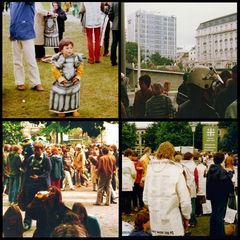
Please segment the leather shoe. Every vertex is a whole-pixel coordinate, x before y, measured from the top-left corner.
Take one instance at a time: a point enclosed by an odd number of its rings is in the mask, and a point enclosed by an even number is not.
[[[41,84],[39,84],[35,86],[31,89],[33,90],[40,91],[44,91],[44,89]]]
[[[17,87],[17,90],[22,91],[26,90],[26,86],[24,85],[17,85],[16,89]]]
[[[117,202],[113,200],[112,202],[111,200],[111,204],[117,204]]]
[[[101,206],[101,204],[95,203],[92,205]]]

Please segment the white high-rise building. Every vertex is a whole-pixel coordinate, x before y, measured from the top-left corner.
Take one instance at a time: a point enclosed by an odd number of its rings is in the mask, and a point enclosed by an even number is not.
[[[148,59],[151,55],[157,52],[162,56],[175,60],[176,56],[176,16],[163,16],[159,13],[143,11],[144,10],[138,10],[138,11],[128,16],[127,21],[127,41],[138,42],[138,28],[140,35],[140,45],[141,49],[144,59]],[[139,23],[139,28],[137,27]]]
[[[234,66],[237,62],[237,13],[232,14],[201,23],[197,29],[196,40],[196,59],[197,63],[202,64],[208,66],[212,66],[216,68],[230,68]]]

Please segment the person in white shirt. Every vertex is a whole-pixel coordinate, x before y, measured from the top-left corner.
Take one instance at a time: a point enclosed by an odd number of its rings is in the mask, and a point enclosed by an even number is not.
[[[133,162],[131,159],[133,152],[131,149],[127,149],[126,151],[125,149],[124,155],[122,158],[122,208],[125,213],[129,214],[131,213],[132,195],[134,183],[136,176],[136,170]]]

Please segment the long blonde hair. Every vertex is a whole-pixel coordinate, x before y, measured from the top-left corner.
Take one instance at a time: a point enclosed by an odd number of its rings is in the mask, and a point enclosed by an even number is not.
[[[174,154],[175,150],[173,145],[168,141],[161,143],[158,148],[156,152],[156,157],[159,159],[167,159],[174,160]]]

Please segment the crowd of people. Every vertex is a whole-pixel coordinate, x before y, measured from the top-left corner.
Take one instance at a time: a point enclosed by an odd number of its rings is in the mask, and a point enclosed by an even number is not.
[[[214,153],[199,151],[194,153],[188,152],[183,154],[175,150],[173,145],[169,142],[162,142],[153,154],[151,148],[146,147],[141,158],[136,152],[131,149],[126,149],[122,157],[122,216],[130,215],[134,216],[135,222],[134,229],[130,232],[130,236],[188,236],[192,234],[190,228],[196,228],[200,227],[196,218],[206,214],[203,205],[210,201],[212,210],[210,218],[210,230],[209,235],[213,237],[221,237],[225,236],[224,223],[224,219],[227,207],[236,210],[237,208],[237,168],[238,164],[237,154],[220,152]],[[238,222],[236,216],[234,222]]]
[[[140,76],[139,81],[140,90],[135,93],[133,106],[131,111],[130,109],[126,86],[124,83],[124,75],[122,76],[121,87],[121,113],[123,118],[127,118],[131,117],[136,118],[150,119],[157,118],[192,118],[205,119],[209,118],[213,119],[224,118],[237,118],[237,64],[230,70],[223,70],[219,75],[214,69],[203,66],[195,66],[190,72],[183,75],[183,83],[179,86],[176,97],[177,108],[166,91],[166,86],[163,86],[159,83],[151,84],[151,77],[148,75],[144,75]]]
[[[92,191],[97,191],[97,196],[94,205],[105,206],[116,204],[118,183],[118,150],[115,144],[107,146],[96,144],[91,144],[87,147],[81,144],[57,145],[44,146],[43,142],[32,142],[30,134],[25,134],[24,138],[21,145],[15,145],[5,144],[3,151],[3,195],[7,194],[10,207],[5,213],[6,219],[9,214],[15,213],[14,218],[19,210],[18,207],[25,212],[24,220],[19,223],[21,227],[19,229],[26,231],[30,229],[32,225],[32,219],[37,220],[37,228],[34,235],[40,237],[45,236],[50,236],[58,225],[70,223],[68,221],[64,222],[64,213],[70,211],[62,202],[61,192],[66,190],[73,191],[78,189],[83,186],[92,187]],[[95,217],[89,216],[84,206],[80,203],[74,203],[72,211],[77,214],[78,223],[86,228],[86,236],[100,237],[101,233],[98,221]],[[59,213],[61,219],[50,219],[47,225],[46,220],[48,214],[52,215],[51,208],[56,214],[56,218]],[[62,230],[66,226],[62,226],[58,231],[68,231],[68,229]],[[10,226],[6,226],[10,223],[8,220],[5,225],[7,230]],[[58,200],[54,200],[52,195],[58,198]],[[46,213],[42,214],[44,208]],[[49,203],[45,203],[47,198]],[[42,206],[46,204],[46,209]],[[44,202],[39,203],[40,200]]]

